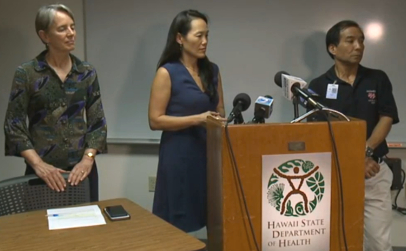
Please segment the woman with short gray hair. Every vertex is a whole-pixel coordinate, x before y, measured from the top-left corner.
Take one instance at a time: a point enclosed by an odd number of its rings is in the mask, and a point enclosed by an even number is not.
[[[32,60],[22,64],[16,70],[14,77],[4,125],[6,151],[5,155],[23,157],[27,165],[25,174],[35,174],[45,181],[50,188],[59,192],[64,191],[67,185],[61,174],[70,172],[68,180],[69,185],[76,185],[88,176],[91,188],[91,201],[98,201],[98,177],[95,156],[99,153],[107,152],[106,142],[107,128],[101,100],[100,89],[95,68],[71,54],[75,47],[76,33],[74,15],[69,8],[61,4],[45,5],[39,9],[36,16],[35,25],[37,35],[46,46],[45,50]]]
[[[62,4],[52,4],[54,5],[49,5],[43,6],[39,9],[36,16],[35,23],[36,32],[44,43],[46,44],[42,39],[39,32],[43,32],[48,31],[54,20],[56,12],[61,12],[68,16],[72,21],[74,25],[75,21],[74,16],[72,12],[69,8]]]

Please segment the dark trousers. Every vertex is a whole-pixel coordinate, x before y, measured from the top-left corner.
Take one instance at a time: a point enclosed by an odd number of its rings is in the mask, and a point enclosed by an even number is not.
[[[94,202],[99,201],[99,187],[97,166],[95,162],[94,162],[93,166],[89,175],[88,176],[90,188],[90,198],[91,202]],[[33,168],[29,165],[27,164],[26,168],[25,175],[35,174],[35,172]],[[70,167],[69,167],[65,170],[70,171],[72,170],[74,166]]]

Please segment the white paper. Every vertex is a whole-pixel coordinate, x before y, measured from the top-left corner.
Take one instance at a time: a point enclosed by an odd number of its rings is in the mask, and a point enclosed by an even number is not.
[[[100,209],[96,204],[91,206],[87,206],[67,208],[57,209],[48,209],[47,214],[49,229],[50,230],[64,229],[90,226],[101,225],[106,224],[105,220]]]

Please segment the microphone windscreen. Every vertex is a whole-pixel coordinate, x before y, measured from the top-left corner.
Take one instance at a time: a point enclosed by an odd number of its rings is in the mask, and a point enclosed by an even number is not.
[[[282,74],[289,75],[290,75],[290,74],[284,71],[280,71],[276,73],[274,77],[274,80],[275,84],[279,86],[280,87],[282,87]]]
[[[233,106],[235,107],[239,102],[241,105],[241,111],[246,111],[249,107],[251,103],[251,100],[248,94],[244,93],[237,94],[233,101]]]

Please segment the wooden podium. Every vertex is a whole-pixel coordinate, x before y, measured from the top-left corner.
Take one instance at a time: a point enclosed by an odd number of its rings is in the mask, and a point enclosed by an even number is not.
[[[332,157],[331,184],[331,198],[330,247],[331,251],[345,250],[342,227],[339,182],[330,132],[326,122],[313,122],[309,123],[280,123],[228,125],[228,130],[245,195],[251,219],[258,244],[261,250],[261,237],[262,199],[261,194],[262,172],[262,155],[331,152]],[[210,118],[207,125],[208,154],[208,251],[245,251],[256,250],[254,241],[246,214],[242,197],[238,184],[237,176],[232,163],[231,153],[229,151],[226,135],[225,124]],[[359,120],[331,122],[335,138],[341,168],[344,209],[345,228],[348,250],[353,251],[363,251],[364,185],[364,163],[366,135],[366,125],[364,121]]]

